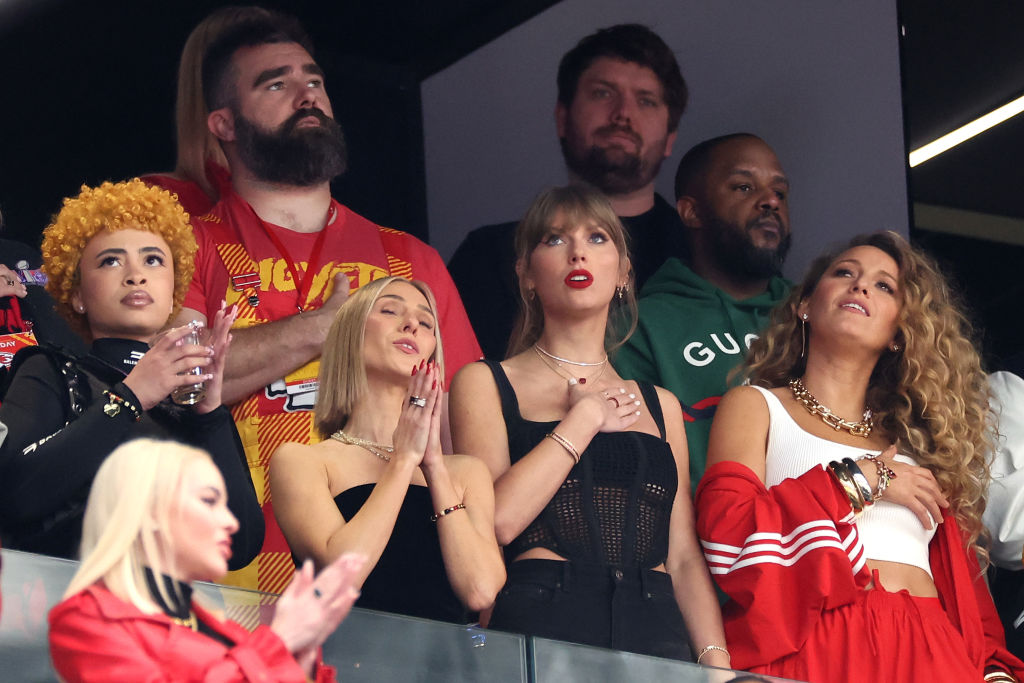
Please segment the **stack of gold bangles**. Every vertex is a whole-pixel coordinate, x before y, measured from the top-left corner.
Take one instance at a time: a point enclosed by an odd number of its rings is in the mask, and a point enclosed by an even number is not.
[[[840,461],[829,462],[828,469],[838,482],[846,494],[854,513],[859,513],[879,500],[891,481],[896,476],[895,472],[881,461],[878,455],[867,454],[863,459],[868,459],[875,465],[878,476],[878,485],[873,493],[866,478],[855,460],[851,458],[844,458]]]

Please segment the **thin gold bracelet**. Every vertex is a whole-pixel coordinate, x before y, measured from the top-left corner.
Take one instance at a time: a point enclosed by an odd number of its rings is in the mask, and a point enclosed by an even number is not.
[[[546,434],[546,438],[550,438],[563,447],[571,456],[577,464],[580,462],[580,454],[573,444],[569,440],[553,431]]]

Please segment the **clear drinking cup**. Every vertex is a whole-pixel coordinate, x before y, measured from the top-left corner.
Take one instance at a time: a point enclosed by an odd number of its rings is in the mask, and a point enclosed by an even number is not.
[[[205,383],[201,380],[195,383],[179,386],[172,391],[171,396],[174,403],[181,405],[193,405],[203,400],[206,395]],[[192,321],[188,324],[190,332],[183,337],[181,342],[184,346],[205,344],[207,336],[207,327],[198,321]],[[200,376],[204,374],[204,368],[196,366],[183,373],[179,374]]]

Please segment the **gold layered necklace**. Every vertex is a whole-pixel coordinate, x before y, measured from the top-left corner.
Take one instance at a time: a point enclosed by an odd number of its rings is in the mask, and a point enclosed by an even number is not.
[[[872,412],[869,408],[865,408],[862,418],[859,422],[848,421],[836,415],[827,407],[820,403],[806,388],[800,378],[794,378],[789,381],[789,386],[796,401],[802,404],[810,414],[818,416],[828,425],[838,431],[845,428],[851,435],[868,438],[873,430],[873,421]]]
[[[570,385],[579,384],[585,384],[589,381],[594,381],[600,378],[608,364],[608,358],[607,353],[602,361],[596,362],[585,362],[575,361],[559,357],[534,344],[533,349],[545,364],[555,372],[567,380]],[[600,367],[592,377],[578,376],[563,366],[566,364],[581,367]]]
[[[377,457],[386,462],[391,462],[391,455],[394,451],[394,447],[347,434],[344,430],[339,430],[331,435],[330,438],[347,445],[352,445],[360,447],[370,452]]]

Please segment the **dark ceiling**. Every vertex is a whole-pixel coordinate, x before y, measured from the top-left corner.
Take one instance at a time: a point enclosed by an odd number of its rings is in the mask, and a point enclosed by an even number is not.
[[[983,0],[979,2],[950,2],[935,0],[901,0],[901,18],[905,31],[903,51],[904,103],[909,148],[914,149],[1019,96],[1024,94],[1024,3]],[[913,200],[1012,217],[1024,217],[1024,204],[1020,200],[1024,178],[1019,159],[1024,139],[1024,116],[1019,116],[913,169],[911,175]]]
[[[32,243],[63,196],[75,193],[81,184],[172,168],[174,155],[172,114],[176,60],[189,30],[213,8],[228,3],[190,0],[158,3],[135,0],[0,0],[0,63],[4,63],[6,106],[0,109],[1,131],[0,195],[9,234]],[[400,225],[427,238],[419,84],[423,79],[553,4],[553,0],[415,0],[327,2],[315,0],[270,0],[261,4],[296,14],[309,29],[318,48],[318,58],[333,81],[335,112],[349,135],[351,173],[334,188],[342,200],[382,224]],[[1024,93],[1024,2],[920,0],[898,0],[904,35],[902,49],[907,146],[914,148]],[[913,169],[908,176],[913,201],[1024,219],[1020,158],[1024,136],[1024,115]],[[912,235],[949,265],[950,274],[961,282],[993,357],[1008,355],[1024,335],[1024,323],[1015,323],[1024,288],[1015,278],[1024,250],[966,237],[916,230]]]
[[[920,146],[1023,94],[1024,90],[1024,3],[989,0],[967,3],[942,0],[900,0],[900,15],[905,32],[902,53],[905,122],[910,150]],[[1020,238],[1013,245],[992,241],[983,217],[966,216],[954,227],[960,234],[914,229],[911,236],[941,261],[976,324],[991,369],[1020,362],[1011,359],[1024,351],[1024,316],[1020,315],[1024,291],[1024,281],[1018,276],[1024,261],[1024,227],[1019,225]],[[1024,173],[1020,164],[1024,147],[1024,115],[1020,115],[910,170],[909,176],[911,201],[1018,219],[1024,218]]]

